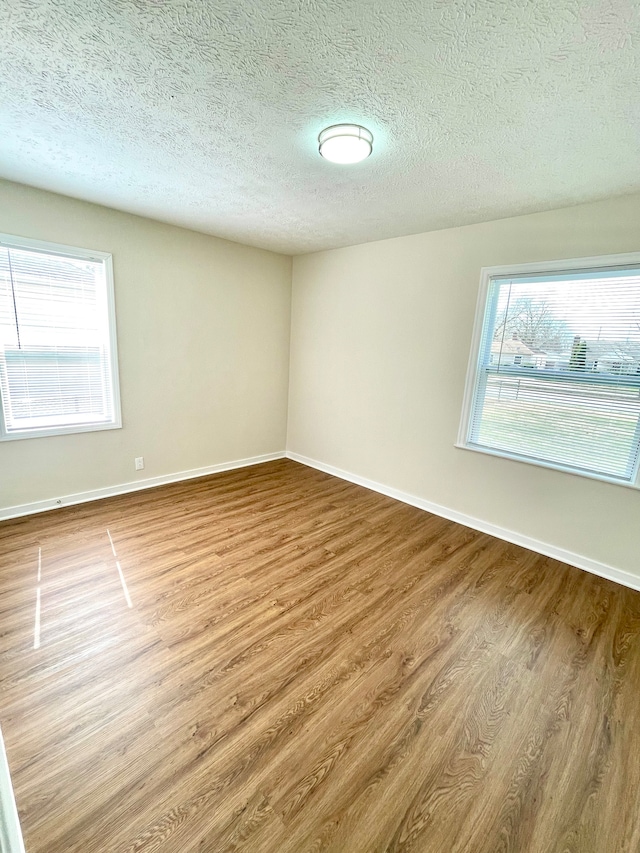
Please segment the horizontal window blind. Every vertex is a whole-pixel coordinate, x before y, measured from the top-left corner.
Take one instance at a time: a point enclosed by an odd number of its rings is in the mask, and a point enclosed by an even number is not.
[[[567,271],[561,273],[490,278],[476,376],[466,446],[623,482],[633,482],[636,476],[640,441],[640,268],[614,268]]]
[[[116,408],[106,272],[104,261],[9,246],[0,245],[0,386],[4,436],[32,435],[53,430],[73,431],[73,427],[107,426],[116,422]]]

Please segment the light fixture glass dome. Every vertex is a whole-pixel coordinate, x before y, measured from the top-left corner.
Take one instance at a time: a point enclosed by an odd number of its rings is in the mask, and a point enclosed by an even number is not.
[[[366,159],[372,152],[373,135],[370,131],[361,126],[353,124],[342,124],[328,127],[319,134],[319,152],[322,157],[332,162],[342,164],[352,164]]]

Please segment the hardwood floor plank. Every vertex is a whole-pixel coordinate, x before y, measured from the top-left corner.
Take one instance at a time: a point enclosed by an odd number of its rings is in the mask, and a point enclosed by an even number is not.
[[[0,716],[28,853],[401,853],[507,853],[639,853],[640,842],[640,594],[285,459],[280,461],[0,523]]]

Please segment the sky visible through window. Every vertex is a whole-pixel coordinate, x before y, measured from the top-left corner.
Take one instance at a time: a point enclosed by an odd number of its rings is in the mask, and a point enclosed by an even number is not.
[[[627,270],[571,279],[563,275],[552,281],[529,279],[501,280],[497,282],[500,289],[497,302],[496,323],[494,327],[495,337],[509,336],[509,327],[517,326],[517,314],[527,308],[533,312],[533,326],[539,318],[542,309],[545,313],[538,334],[538,339],[530,342],[543,348],[551,342],[544,333],[553,327],[563,341],[566,349],[576,335],[589,341],[628,341],[640,344],[640,270]],[[506,330],[503,322],[507,318]]]
[[[104,271],[102,263],[45,255],[40,253],[2,248],[0,252],[0,331],[4,345],[18,345],[18,324],[20,328],[20,346],[79,347],[92,345],[97,335],[104,334],[105,312],[100,300],[100,289],[104,287]]]

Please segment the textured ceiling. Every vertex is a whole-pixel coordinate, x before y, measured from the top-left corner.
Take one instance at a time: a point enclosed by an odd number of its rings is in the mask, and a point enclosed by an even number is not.
[[[278,251],[298,253],[561,206],[640,189],[640,6],[637,0],[283,0],[6,0],[0,4],[0,176]],[[323,127],[341,120],[363,123],[375,133],[374,155],[352,168],[328,164],[317,155],[316,136]]]

